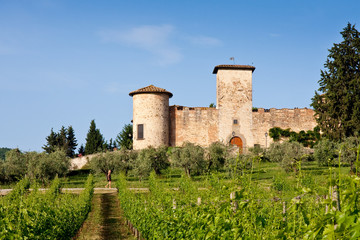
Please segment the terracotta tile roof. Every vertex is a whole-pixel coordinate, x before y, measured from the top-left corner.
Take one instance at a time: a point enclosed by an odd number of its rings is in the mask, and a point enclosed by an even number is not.
[[[218,65],[217,67],[216,65],[213,71],[213,74],[216,74],[217,73],[219,69],[230,69],[247,70],[252,70],[252,73],[255,69],[255,67],[254,66],[246,65]]]
[[[151,93],[163,93],[168,94],[170,98],[174,95],[173,94],[165,89],[159,88],[153,85],[149,85],[149,86],[130,92],[129,95],[132,96],[136,94]]]

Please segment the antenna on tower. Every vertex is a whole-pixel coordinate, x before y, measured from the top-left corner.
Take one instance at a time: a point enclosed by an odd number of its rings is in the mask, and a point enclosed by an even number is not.
[[[234,57],[230,57],[230,60],[232,60],[235,66],[235,62]]]

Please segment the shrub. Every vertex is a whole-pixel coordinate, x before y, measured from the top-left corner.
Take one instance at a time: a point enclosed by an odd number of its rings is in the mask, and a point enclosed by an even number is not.
[[[300,143],[296,142],[285,142],[281,143],[274,143],[270,145],[270,147],[266,153],[268,159],[273,162],[281,162],[282,167],[287,171],[291,171],[292,170],[296,172],[297,172],[298,168],[298,163],[303,160],[305,159],[305,153],[304,148]]]
[[[228,151],[227,146],[220,142],[214,142],[207,148],[207,152],[208,170],[219,170],[223,168],[225,163],[225,160],[228,156]]]
[[[328,139],[323,139],[317,143],[314,147],[314,153],[313,155],[319,166],[333,166],[337,164],[337,160],[338,156],[337,150],[338,144]]]
[[[230,157],[226,159],[225,164],[225,170],[229,173],[230,177],[242,176],[246,170],[251,169],[252,165],[252,161],[254,157],[253,155],[238,154],[236,157]]]

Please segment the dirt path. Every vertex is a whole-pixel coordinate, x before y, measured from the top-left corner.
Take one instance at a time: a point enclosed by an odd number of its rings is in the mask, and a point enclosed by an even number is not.
[[[118,198],[116,193],[106,193],[102,193],[94,194],[92,202],[92,210],[89,214],[88,218],[84,223],[82,228],[78,235],[77,240],[113,240],[118,239],[135,240],[135,237],[130,233],[128,228],[125,223],[125,220],[121,216],[121,210],[119,206]]]

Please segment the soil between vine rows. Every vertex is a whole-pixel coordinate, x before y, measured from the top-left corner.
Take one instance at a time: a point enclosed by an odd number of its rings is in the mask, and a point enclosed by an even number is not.
[[[117,239],[134,240],[135,238],[130,232],[126,224],[125,225],[125,220],[121,215],[121,210],[119,205],[119,201],[116,193],[101,193],[97,194],[94,194],[92,202],[92,209],[82,227],[76,238],[78,240],[113,240]]]

